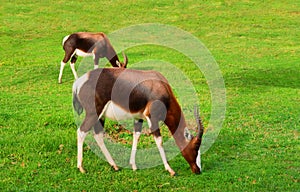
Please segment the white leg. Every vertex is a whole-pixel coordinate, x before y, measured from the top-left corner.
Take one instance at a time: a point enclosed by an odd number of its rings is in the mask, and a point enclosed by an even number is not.
[[[64,67],[66,63],[65,64],[62,60],[61,62],[60,73],[59,74],[58,83],[62,83],[62,75],[63,73]]]
[[[94,137],[97,143],[107,160],[112,167],[117,171],[119,169],[114,161],[111,156],[105,145],[103,138],[103,132],[101,132],[98,134],[94,133]]]
[[[83,143],[85,138],[87,134],[87,133],[80,131],[80,127],[77,131],[77,145],[78,151],[77,166],[80,171],[80,172],[85,173],[85,169],[84,171],[82,164],[83,154]]]
[[[96,57],[95,53],[93,52],[94,68],[95,69],[99,68],[98,67],[99,61],[99,56]]]
[[[75,68],[75,63],[70,63],[70,66],[73,73],[75,79],[79,79],[78,78]]]
[[[154,137],[155,141],[159,151],[164,165],[166,170],[168,170],[171,176],[174,176],[175,174],[175,173],[171,168],[168,163],[166,157],[162,144],[162,137],[160,136],[156,137]]]
[[[136,167],[135,159],[137,148],[137,146],[141,132],[134,132],[133,137],[133,142],[131,154],[130,159],[130,163],[132,166],[132,168],[134,171],[137,170],[137,165]]]

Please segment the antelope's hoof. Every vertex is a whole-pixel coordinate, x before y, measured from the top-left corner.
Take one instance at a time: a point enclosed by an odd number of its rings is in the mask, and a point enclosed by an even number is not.
[[[78,167],[78,170],[82,173],[86,173],[85,169],[82,168],[84,167]]]
[[[137,169],[137,166],[135,164],[131,164],[133,172],[134,171],[138,170]]]
[[[171,173],[170,171],[170,176],[173,176],[171,177],[176,176],[177,176],[177,173],[173,171]]]
[[[112,166],[115,171],[119,171],[119,169],[116,165],[112,165]]]

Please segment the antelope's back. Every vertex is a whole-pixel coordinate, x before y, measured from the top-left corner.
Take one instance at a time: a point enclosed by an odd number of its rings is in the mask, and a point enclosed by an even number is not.
[[[172,91],[167,81],[159,72],[153,71],[135,70],[131,69],[117,68],[100,68],[90,72],[90,78],[92,81],[96,81],[96,88],[95,97],[99,99],[102,102],[106,102],[110,101],[110,100],[119,105],[129,109],[131,111],[136,111],[140,110],[148,104],[146,103],[153,101],[158,100],[162,102],[167,106],[169,103],[170,96],[172,95]]]

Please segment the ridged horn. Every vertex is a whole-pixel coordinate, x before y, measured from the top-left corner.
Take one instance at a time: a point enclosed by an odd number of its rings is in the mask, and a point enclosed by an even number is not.
[[[125,54],[123,50],[122,54],[124,59],[124,66],[122,67],[126,68],[128,62],[128,58],[126,54]]]
[[[199,110],[197,105],[195,105],[194,110],[194,114],[196,121],[196,122],[198,129],[196,137],[200,140],[201,140],[204,132],[204,127],[202,123],[202,121],[199,114]]]

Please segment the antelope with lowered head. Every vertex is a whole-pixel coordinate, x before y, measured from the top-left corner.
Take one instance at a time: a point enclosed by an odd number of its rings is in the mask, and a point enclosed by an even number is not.
[[[101,58],[107,58],[113,67],[119,67],[126,68],[128,61],[127,57],[123,52],[124,61],[125,62],[121,63],[117,55],[108,38],[105,34],[101,32],[97,33],[83,32],[78,32],[72,34],[65,37],[64,38],[62,43],[65,54],[64,58],[61,63],[60,71],[58,81],[60,84],[62,81],[62,76],[64,67],[67,62],[71,59],[70,66],[74,75],[74,78],[77,79],[78,77],[75,68],[75,63],[78,56],[86,57],[87,56],[93,56],[94,62],[94,69],[98,68],[99,60]]]
[[[158,72],[154,71],[146,71],[121,68],[97,68],[99,69],[88,72],[74,82],[73,87],[73,106],[75,111],[80,114],[85,110],[86,116],[77,132],[78,162],[77,167],[82,172],[86,172],[82,166],[83,150],[83,142],[88,132],[94,127],[93,131],[95,140],[99,146],[110,165],[117,171],[118,167],[105,146],[103,137],[105,117],[115,120],[122,120],[131,118],[135,119],[134,127],[133,140],[130,162],[133,170],[137,169],[135,161],[135,157],[137,149],[137,145],[141,132],[143,120],[146,120],[153,135],[165,168],[172,176],[175,175],[175,171],[169,166],[162,144],[162,138],[159,127],[159,121],[163,121],[167,126],[173,137],[183,156],[188,163],[193,173],[201,173],[200,146],[204,129],[197,110],[195,110],[195,114],[198,130],[196,137],[189,134],[183,112],[172,91],[171,87],[165,77]]]

